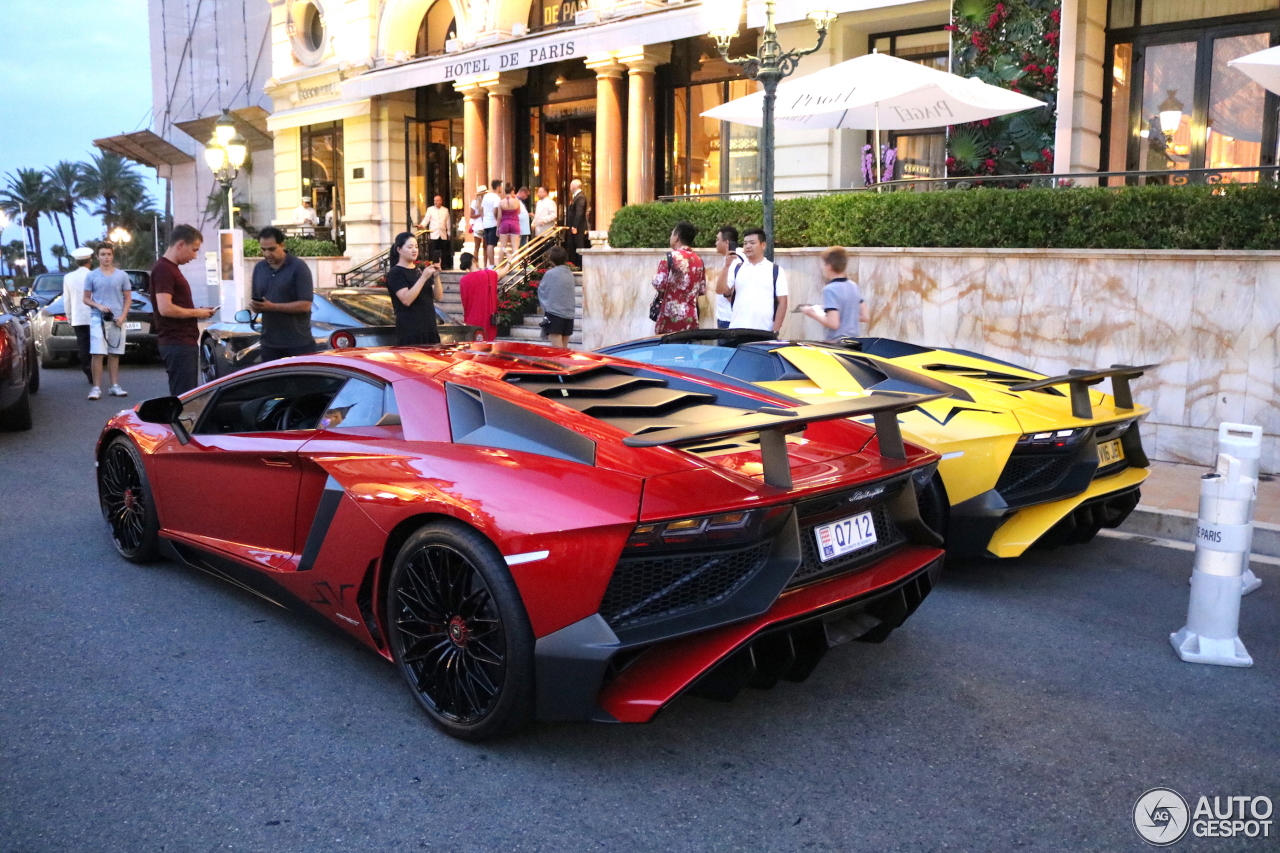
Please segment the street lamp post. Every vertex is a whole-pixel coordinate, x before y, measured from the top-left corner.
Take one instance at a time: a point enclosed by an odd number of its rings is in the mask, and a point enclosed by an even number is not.
[[[809,49],[782,51],[775,23],[775,0],[765,0],[765,25],[758,54],[735,58],[729,56],[730,43],[738,32],[743,0],[727,0],[723,4],[724,24],[711,30],[709,34],[715,39],[718,50],[726,62],[742,67],[746,75],[762,84],[764,92],[763,108],[761,182],[764,227],[769,239],[766,249],[767,257],[772,261],[774,246],[774,181],[775,161],[774,144],[775,122],[774,116],[777,87],[780,81],[794,72],[800,59],[819,50],[823,44],[829,27],[837,15],[827,10],[812,11],[806,16],[816,25],[817,43]]]
[[[205,158],[207,164],[221,185],[225,198],[227,229],[233,228],[232,184],[247,156],[247,145],[243,137],[239,134],[229,113],[224,112],[215,125],[214,133],[205,147]]]

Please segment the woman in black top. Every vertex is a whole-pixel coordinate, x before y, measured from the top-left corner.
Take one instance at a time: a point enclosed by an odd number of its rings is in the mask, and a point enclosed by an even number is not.
[[[396,262],[387,274],[386,283],[395,312],[397,339],[400,345],[436,344],[440,342],[433,301],[443,299],[443,287],[439,265],[431,264],[421,274],[415,264],[419,252],[416,239],[411,232],[403,232],[395,238],[391,256]],[[433,282],[431,290],[426,289],[427,282]]]

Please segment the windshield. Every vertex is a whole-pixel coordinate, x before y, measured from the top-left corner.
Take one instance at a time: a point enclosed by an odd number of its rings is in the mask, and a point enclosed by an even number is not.
[[[370,292],[352,293],[333,292],[325,294],[328,300],[364,324],[372,326],[394,325],[395,321],[394,313],[389,295],[385,293]]]
[[[44,274],[37,277],[34,283],[33,290],[37,293],[46,294],[61,293],[63,290],[63,280],[64,276],[61,274]]]
[[[695,342],[684,344],[663,344],[657,343],[624,350],[615,350],[611,353],[619,357],[653,365],[681,369],[694,368],[723,373],[728,362],[737,352],[733,347],[710,345]]]

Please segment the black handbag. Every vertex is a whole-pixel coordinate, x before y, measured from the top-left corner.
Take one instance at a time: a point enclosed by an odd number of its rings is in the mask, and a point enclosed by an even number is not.
[[[665,287],[665,282],[664,287],[659,289],[650,306],[649,311],[649,320],[656,322],[661,314],[661,310],[664,299]],[[668,253],[667,259],[668,275],[668,279],[673,273],[674,264],[672,254]]]

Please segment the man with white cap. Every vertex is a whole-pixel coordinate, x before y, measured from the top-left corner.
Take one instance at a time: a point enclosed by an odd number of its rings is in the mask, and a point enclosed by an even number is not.
[[[63,296],[64,312],[74,331],[77,341],[79,356],[79,361],[88,381],[92,384],[92,374],[90,364],[90,307],[84,303],[83,294],[93,256],[92,249],[82,246],[72,250],[71,257],[75,264],[75,269],[64,276],[63,283]]]

